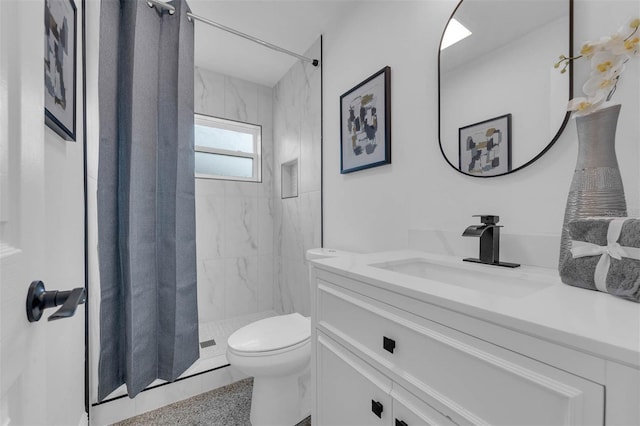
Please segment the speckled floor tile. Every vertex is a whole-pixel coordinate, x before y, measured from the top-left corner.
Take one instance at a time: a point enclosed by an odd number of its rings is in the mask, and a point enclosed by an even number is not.
[[[251,403],[251,396],[253,379],[249,378],[229,385],[161,408],[126,420],[115,424],[118,426],[193,425],[228,426],[226,425],[250,426],[249,416]]]
[[[171,426],[175,425],[204,426],[251,426],[249,418],[250,414],[253,377],[229,385],[161,408],[120,422],[114,426]],[[295,426],[311,426],[310,416]]]

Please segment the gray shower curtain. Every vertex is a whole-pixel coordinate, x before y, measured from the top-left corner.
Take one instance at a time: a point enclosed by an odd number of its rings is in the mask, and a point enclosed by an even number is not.
[[[173,381],[199,357],[196,273],[193,133],[194,129],[194,92],[193,23],[187,20],[188,5],[182,0],[174,0],[171,4],[177,8],[174,16],[151,7],[143,0],[101,0],[99,78],[100,131],[98,183],[98,241],[101,301],[100,308],[100,346],[98,398],[102,400],[125,382],[131,399],[157,378]]]

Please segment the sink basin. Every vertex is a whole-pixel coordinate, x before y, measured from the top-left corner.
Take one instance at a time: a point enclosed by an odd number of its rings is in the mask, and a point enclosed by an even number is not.
[[[370,266],[407,275],[431,280],[476,291],[517,298],[528,296],[554,284],[522,272],[488,265],[474,264],[467,264],[460,261],[460,265],[443,263],[418,258],[371,264]]]

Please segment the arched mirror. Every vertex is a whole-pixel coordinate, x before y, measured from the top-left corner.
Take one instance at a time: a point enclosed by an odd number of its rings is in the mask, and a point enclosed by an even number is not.
[[[565,107],[572,96],[572,71],[569,67],[564,75],[552,67],[560,54],[572,54],[572,30],[573,0],[461,0],[447,24],[441,40],[439,55],[439,128],[440,148],[447,162],[459,172],[476,177],[494,177],[514,172],[527,166],[542,156],[555,142],[570,119]]]

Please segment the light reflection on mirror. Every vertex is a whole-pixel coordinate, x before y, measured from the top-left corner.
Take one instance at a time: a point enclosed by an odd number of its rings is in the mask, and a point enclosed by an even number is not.
[[[564,127],[568,118],[566,107],[571,95],[571,72],[562,74],[552,67],[561,53],[570,52],[571,0],[463,0],[458,5],[444,32],[439,59],[439,130],[441,150],[447,161],[457,170],[473,176],[488,177],[505,174],[524,167],[539,158],[555,141]],[[455,19],[472,33],[451,44],[445,43]],[[499,118],[511,114],[510,129],[499,127],[508,124]]]
[[[447,26],[443,36],[440,48],[441,51],[471,35],[472,33],[471,31],[457,20],[455,18],[451,18]]]

